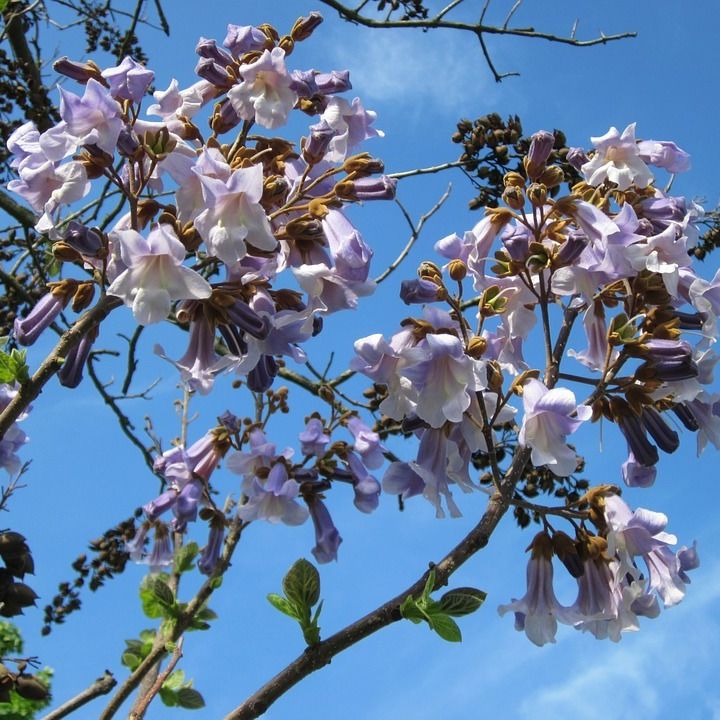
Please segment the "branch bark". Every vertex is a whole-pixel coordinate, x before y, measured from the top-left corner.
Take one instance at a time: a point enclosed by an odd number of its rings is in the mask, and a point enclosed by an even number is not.
[[[87,312],[70,328],[63,334],[54,349],[43,361],[37,370],[29,380],[21,385],[17,393],[0,415],[0,439],[28,406],[34,400],[40,395],[44,386],[59,370],[63,364],[68,352],[79,343],[81,339],[90,329],[104,320],[112,310],[123,304],[119,298],[105,295],[92,309]]]
[[[105,673],[88,687],[77,695],[43,717],[42,720],[60,720],[74,712],[78,709],[99,696],[109,693],[117,683],[115,679],[109,671],[105,671]]]
[[[317,644],[308,648],[297,658],[261,688],[226,716],[224,720],[252,720],[263,715],[276,700],[305,677],[329,664],[334,656],[381,629],[401,619],[400,606],[409,595],[417,598],[421,594],[428,576],[428,571],[411,586],[362,618]],[[482,518],[466,537],[437,564],[432,566],[435,571],[435,589],[445,585],[452,574],[477,552],[486,546],[492,533],[510,506],[514,488],[530,456],[530,449],[521,449],[515,455],[498,492],[491,497]]]

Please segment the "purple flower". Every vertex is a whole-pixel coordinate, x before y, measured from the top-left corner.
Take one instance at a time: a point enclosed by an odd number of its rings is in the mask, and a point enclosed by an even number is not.
[[[268,42],[268,38],[259,28],[252,26],[240,26],[228,23],[226,36],[223,42],[224,46],[229,49],[233,56],[237,58],[246,53],[263,49]]]
[[[64,387],[73,388],[77,387],[83,379],[83,371],[94,342],[98,334],[97,326],[84,335],[79,342],[70,350],[65,359],[61,368],[58,372],[58,378],[60,382]]]
[[[547,161],[553,149],[555,142],[555,138],[553,133],[543,130],[532,135],[530,147],[525,161],[525,168],[531,181],[537,180],[545,169]]]
[[[404,501],[414,496],[423,494],[425,489],[425,483],[423,479],[413,468],[411,464],[403,462],[393,462],[389,466],[383,478],[382,485],[383,491],[392,495],[399,495]]]
[[[116,98],[140,103],[154,78],[154,72],[148,69],[127,55],[118,66],[104,70],[101,75],[108,83],[110,87],[110,94]]]
[[[306,424],[305,430],[299,434],[299,439],[301,443],[301,452],[305,455],[313,455],[321,457],[325,454],[326,448],[330,441],[330,436],[324,433],[324,426],[321,420],[316,417],[310,417]]]
[[[69,300],[69,295],[56,290],[49,292],[42,297],[26,317],[22,319],[15,318],[13,332],[18,343],[27,346],[32,345],[44,330],[53,323]]]
[[[322,220],[322,227],[332,255],[336,272],[343,278],[354,283],[365,283],[368,278],[370,263],[373,256],[373,251],[364,241],[361,234],[341,211],[331,209]]]
[[[359,456],[352,452],[349,452],[347,460],[348,468],[352,476],[353,486],[355,496],[354,500],[354,504],[358,510],[367,513],[374,511],[379,506],[380,485],[376,478],[369,474]]]
[[[559,477],[570,476],[577,468],[577,457],[574,451],[569,448],[565,440],[566,436],[578,429],[582,422],[590,418],[592,409],[583,405],[578,406],[574,395],[570,390],[563,388],[555,388],[550,390],[539,380],[531,379],[523,386],[523,401],[525,412],[522,427],[518,436],[518,443],[532,448],[531,460],[534,466],[546,466]]]
[[[343,162],[351,150],[365,140],[375,136],[381,137],[385,134],[371,126],[376,118],[376,113],[365,110],[358,98],[354,98],[351,105],[344,98],[330,97],[321,118],[338,133],[331,141],[326,158],[329,162]]]
[[[65,124],[62,129],[70,135],[76,145],[96,145],[102,150],[113,155],[118,137],[123,125],[120,115],[121,109],[118,103],[112,97],[109,90],[94,79],[90,79],[85,86],[84,94],[82,98],[61,88],[60,114]]]
[[[266,128],[274,129],[284,124],[297,99],[296,93],[291,89],[292,79],[285,66],[285,51],[279,47],[274,47],[271,51],[266,49],[259,58],[238,68],[242,81],[230,89],[228,97],[239,116],[246,120],[253,121]]]
[[[647,140],[638,142],[637,146],[639,155],[641,159],[650,164],[664,169],[671,173],[677,173],[684,172],[690,169],[690,155],[679,147],[674,142],[664,141]]]
[[[299,485],[295,480],[288,477],[287,469],[283,463],[276,463],[270,470],[264,483],[255,475],[252,485],[248,490],[248,501],[238,509],[238,516],[247,522],[259,519],[263,519],[274,524],[281,522],[288,525],[300,525],[308,518],[308,510],[300,505],[296,499],[299,493]]]
[[[327,563],[337,559],[337,552],[342,539],[334,524],[327,508],[319,495],[315,494],[307,500],[310,515],[315,531],[316,546],[311,551],[316,560],[320,563]]]
[[[195,226],[207,246],[208,252],[230,266],[242,260],[247,252],[247,243],[260,250],[271,251],[276,250],[277,244],[264,209],[260,204],[263,191],[263,165],[254,165],[247,168],[240,168],[232,172],[227,179],[211,177],[195,170],[202,184],[202,193],[207,208],[195,218]]]
[[[647,466],[638,462],[632,450],[630,448],[628,458],[622,465],[622,474],[625,484],[631,487],[651,487],[655,482],[657,470],[654,464]]]
[[[374,432],[357,417],[353,416],[347,422],[347,427],[355,439],[354,449],[360,456],[364,465],[368,468],[373,469],[379,468],[384,462],[384,454],[385,449],[381,442],[378,433]]]
[[[582,166],[581,170],[589,185],[598,186],[606,180],[617,184],[619,190],[624,191],[634,184],[640,188],[646,188],[654,178],[640,156],[635,137],[635,124],[633,123],[626,127],[622,134],[613,126],[605,135],[590,138],[595,148],[595,152],[591,160]]]
[[[570,610],[559,603],[553,590],[552,540],[542,531],[534,539],[530,546],[531,556],[527,569],[527,591],[524,597],[519,600],[513,600],[510,604],[499,606],[498,611],[502,617],[509,611],[515,612],[515,626],[516,630],[525,632],[529,640],[539,647],[554,641],[557,630],[557,622],[572,623]]]
[[[210,576],[217,566],[220,559],[224,541],[225,529],[225,524],[223,519],[213,518],[210,523],[210,528],[208,542],[202,551],[197,563],[198,570],[203,574]]]
[[[448,334],[429,334],[423,342],[405,352],[405,357],[409,364],[402,371],[418,392],[416,414],[435,428],[439,428],[447,421],[458,423],[462,420],[463,414],[470,404],[471,394],[477,389],[475,379],[473,362],[464,352],[463,345],[459,338]]]
[[[329,126],[326,121],[322,120],[318,123],[310,126],[310,134],[304,143],[302,153],[305,160],[310,164],[316,164],[322,160],[328,149],[331,140],[336,134],[336,130]]]
[[[409,464],[410,468],[421,478],[424,484],[423,496],[436,508],[436,518],[445,518],[445,513],[442,504],[443,497],[452,517],[460,517],[461,513],[454,500],[449,488],[448,465],[448,447],[449,441],[442,429],[429,428],[422,433],[416,461]],[[407,490],[417,488],[417,482],[403,473],[404,479],[408,483]]]
[[[405,280],[401,281],[400,298],[406,305],[417,304],[424,304],[438,301],[440,298],[439,291],[440,289],[436,283],[426,279],[420,278]]]
[[[318,73],[314,76],[317,89],[320,94],[327,95],[345,92],[352,88],[348,70],[334,70],[329,73]]]

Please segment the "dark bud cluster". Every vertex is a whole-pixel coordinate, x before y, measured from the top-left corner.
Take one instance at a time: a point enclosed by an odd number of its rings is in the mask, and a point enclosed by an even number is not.
[[[102,587],[106,581],[123,572],[129,559],[129,555],[125,549],[126,542],[136,534],[135,520],[142,515],[142,509],[137,509],[134,515],[108,530],[101,536],[88,545],[93,557],[82,554],[73,562],[72,567],[77,574],[73,582],[65,581],[60,583],[51,604],[44,608],[44,625],[41,632],[45,636],[51,632],[53,624],[62,624],[70,614],[81,608],[80,589],[86,585],[93,592]]]
[[[720,208],[707,213],[703,219],[699,224],[704,228],[704,231],[695,247],[691,250],[691,254],[699,260],[704,260],[707,254],[720,247]]]
[[[429,9],[424,5],[423,0],[375,0],[377,3],[377,10],[381,12],[386,11],[391,14],[397,11],[402,11],[403,15],[399,18],[403,21],[415,19],[428,19]]]
[[[524,135],[520,118],[516,115],[509,116],[505,121],[498,113],[491,113],[473,120],[463,119],[458,122],[456,131],[452,136],[452,141],[463,146],[463,151],[459,159],[479,194],[468,203],[471,210],[488,207],[497,208],[506,189],[503,177],[510,171],[520,173],[524,178],[528,176],[521,160],[530,150],[532,139]],[[555,141],[547,161],[547,165],[558,169],[554,171],[562,174],[561,181],[549,190],[552,197],[558,193],[563,182],[570,188],[581,179],[577,171],[566,159],[569,151],[564,133],[559,130],[554,130]]]
[[[13,672],[4,664],[0,662],[0,703],[7,703],[11,702],[11,692],[14,691],[22,698],[26,700],[37,701],[46,701],[49,697],[49,689],[36,675],[25,673],[25,663],[21,663],[18,668],[18,672]],[[13,714],[12,717],[20,717],[20,715]],[[3,714],[4,717],[11,717],[7,715]]]
[[[37,595],[30,587],[21,581],[26,574],[34,574],[34,564],[32,556],[24,537],[19,533],[8,530],[0,534],[0,555],[5,566],[0,569],[0,617],[11,617],[22,614],[25,607],[34,606]]]

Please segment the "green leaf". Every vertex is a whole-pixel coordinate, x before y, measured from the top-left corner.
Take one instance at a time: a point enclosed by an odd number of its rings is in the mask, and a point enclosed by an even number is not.
[[[309,615],[309,609],[318,602],[320,593],[320,577],[316,568],[308,561],[303,558],[295,562],[283,579],[283,589],[287,598],[299,608],[307,608]]]
[[[11,383],[15,381],[15,373],[13,364],[10,356],[3,352],[0,352],[0,383]]]
[[[177,693],[177,701],[179,706],[186,709],[198,709],[205,706],[205,702],[201,693],[193,688],[187,687],[183,687]]]
[[[169,707],[174,707],[178,706],[178,693],[174,690],[168,689],[163,686],[160,688],[159,693],[160,698],[163,703],[164,704]]]
[[[185,683],[185,675],[183,670],[179,669],[173,671],[163,683],[162,687],[169,690],[179,690]]]
[[[194,566],[195,559],[199,552],[199,545],[195,542],[191,542],[181,547],[174,560],[174,567],[175,573],[179,574],[190,571]]]
[[[400,611],[403,617],[417,624],[426,619],[425,614],[418,607],[416,601],[410,596],[408,596],[400,607]]]
[[[431,616],[430,625],[433,630],[443,639],[450,642],[460,642],[462,638],[460,629],[456,622],[449,616],[443,613],[438,613]]]
[[[463,587],[449,591],[442,596],[439,602],[439,607],[441,611],[450,616],[458,617],[473,613],[484,603],[487,594],[483,591],[475,588],[467,587]]]
[[[160,603],[168,607],[175,605],[175,598],[172,590],[168,584],[162,578],[157,577],[152,587],[153,594]]]
[[[420,600],[422,601],[426,601],[429,599],[430,595],[434,588],[435,582],[436,577],[434,568],[429,572]]]
[[[0,0],[0,12],[4,11],[9,1],[10,0]]]
[[[223,577],[222,575],[218,575],[210,580],[210,587],[214,590],[216,590],[220,588],[223,582]]]
[[[176,611],[176,605],[172,591],[166,581],[167,575],[161,574],[155,576],[153,575],[145,577],[140,586],[140,597],[143,610],[147,617],[152,618],[158,618],[162,617],[167,618],[174,615]]]
[[[308,646],[312,646],[320,642],[320,628],[314,624],[308,625],[302,625],[303,636]]]
[[[297,609],[295,607],[287,598],[274,593],[267,594],[268,601],[278,610],[282,613],[294,619],[299,620]]]
[[[139,666],[142,661],[139,656],[131,652],[127,651],[121,655],[121,663],[133,671]]]

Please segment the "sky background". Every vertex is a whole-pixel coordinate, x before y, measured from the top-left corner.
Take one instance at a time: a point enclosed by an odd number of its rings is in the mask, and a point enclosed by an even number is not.
[[[677,179],[673,190],[715,206],[719,200],[716,83],[719,64],[714,34],[718,18],[714,3],[639,2],[524,2],[515,23],[565,35],[579,17],[578,37],[637,30],[638,38],[595,48],[575,49],[542,41],[489,37],[487,43],[498,70],[522,73],[496,85],[473,37],[451,32],[371,31],[340,22],[329,9],[305,1],[242,2],[165,3],[172,35],[142,30],[159,89],[176,76],[183,86],[192,82],[197,37],[224,38],[226,24],[272,23],[283,33],[297,16],[319,8],[327,22],[292,55],[291,68],[350,69],[354,93],[379,114],[376,124],[387,135],[365,145],[393,172],[457,159],[458,147],[449,141],[458,119],[494,112],[521,115],[525,131],[563,128],[571,145],[589,146],[589,137],[637,121],[637,137],[675,141],[693,156],[693,171]],[[487,603],[477,614],[460,620],[464,643],[449,645],[423,627],[399,622],[345,653],[280,699],[265,716],[274,720],[413,717],[417,720],[459,717],[596,719],[633,712],[647,718],[720,718],[716,673],[720,631],[720,552],[716,521],[717,456],[712,448],[697,462],[694,437],[685,431],[679,452],[661,459],[655,487],[625,494],[630,504],[665,511],[682,545],[697,539],[702,561],[685,600],[615,646],[561,626],[556,645],[536,649],[495,607],[525,593],[525,549],[535,530],[519,531],[508,516],[489,546],[453,576],[453,586],[472,585],[488,591]],[[38,570],[29,583],[42,597],[20,622],[28,650],[56,669],[55,704],[77,693],[108,667],[122,681],[122,642],[152,624],[142,616],[136,591],[145,569],[134,565],[99,593],[85,596],[84,608],[46,638],[39,638],[42,610],[89,541],[155,495],[158,486],[88,382],[72,393],[52,382],[23,426],[31,438],[22,455],[33,460],[25,489],[13,498],[8,524],[28,537]],[[308,557],[314,542],[310,523],[295,529],[256,523],[244,536],[224,586],[210,604],[220,614],[210,633],[188,635],[182,667],[208,702],[195,717],[220,718],[301,652],[304,644],[295,624],[269,607],[264,595],[279,590],[283,574],[297,557]],[[387,496],[373,515],[359,514],[342,488],[330,494],[329,507],[344,539],[338,562],[322,567],[323,633],[332,633],[405,588],[474,526],[486,506],[483,494],[458,497],[464,517],[438,522],[430,505],[417,498],[399,515],[395,499]],[[317,367],[332,349],[337,373],[347,365],[353,339],[375,332],[392,333],[408,311],[396,298],[401,278],[412,277],[420,259],[433,259],[432,244],[446,234],[467,230],[482,217],[466,210],[473,188],[455,171],[401,182],[398,195],[415,219],[432,206],[452,182],[452,197],[426,227],[410,258],[360,310],[331,317],[308,351]],[[126,405],[138,425],[150,413],[166,446],[179,430],[172,406],[179,395],[171,368],[152,358],[139,371],[136,390],[162,376],[149,401]],[[375,275],[395,258],[410,232],[396,208],[375,204],[353,210],[352,217],[376,252]],[[626,451],[614,428],[585,432],[586,477],[594,482],[617,482]],[[211,399],[192,404],[199,416],[189,431],[193,441],[227,408],[241,414],[246,399],[223,380]],[[294,417],[274,427],[277,446],[294,445],[304,415],[316,407],[291,387]],[[183,353],[186,340],[155,327],[145,331],[140,350],[147,355],[158,340],[174,358]],[[128,331],[130,312],[121,308],[102,329],[107,347],[122,347],[114,333]],[[47,54],[81,55],[80,41],[52,35]],[[222,470],[214,478],[221,492],[237,492],[239,478]],[[501,23],[511,3],[495,0],[487,21]],[[146,716],[151,720],[182,715],[156,702]],[[573,586],[558,574],[558,594],[567,605],[574,600]],[[35,366],[52,342],[47,337],[29,352]],[[123,369],[109,361],[100,365],[106,379],[121,376]],[[80,719],[97,717],[101,700],[76,714]],[[469,20],[478,16],[481,2],[466,0]],[[298,140],[305,128],[297,123],[286,136]],[[702,273],[712,275],[717,259],[711,255]]]

